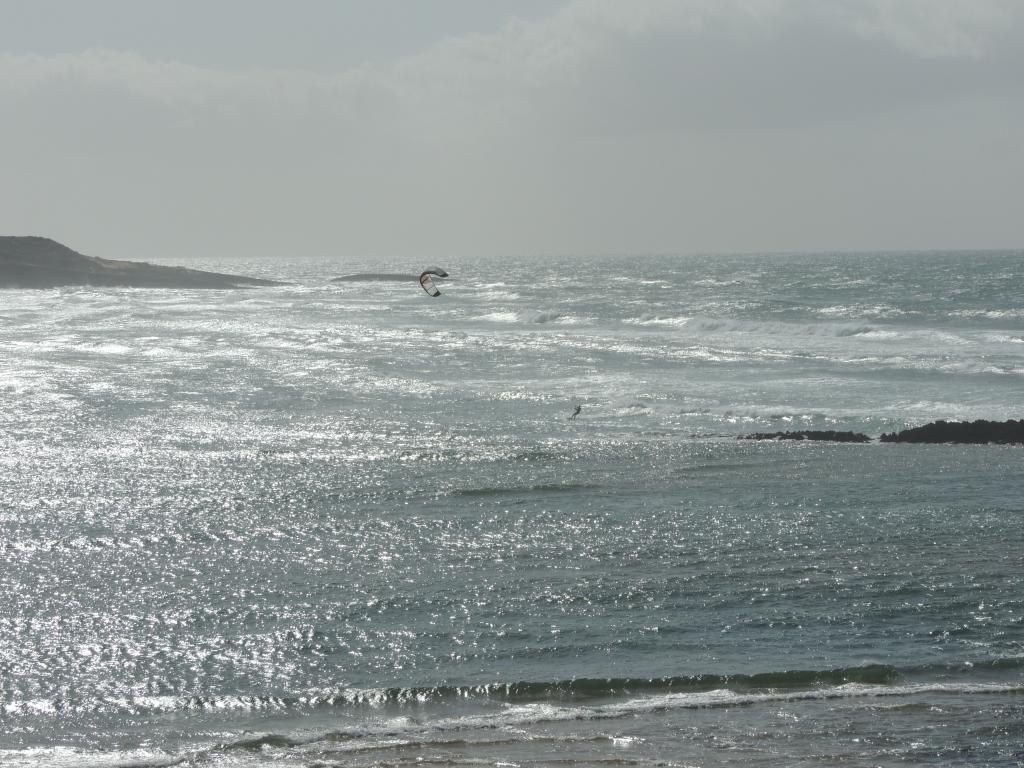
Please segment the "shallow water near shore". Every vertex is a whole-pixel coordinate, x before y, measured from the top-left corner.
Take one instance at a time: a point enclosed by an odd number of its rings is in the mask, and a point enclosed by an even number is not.
[[[328,284],[336,274],[413,272],[416,265],[303,262],[183,265],[293,280],[294,285],[249,291],[86,289],[5,292],[0,335],[0,766],[756,765],[1024,765],[1024,454],[1020,446],[909,445],[739,441],[748,432],[830,428],[878,435],[940,419],[1020,419],[1024,413],[1024,253],[937,254],[452,262],[435,300],[412,282]]]

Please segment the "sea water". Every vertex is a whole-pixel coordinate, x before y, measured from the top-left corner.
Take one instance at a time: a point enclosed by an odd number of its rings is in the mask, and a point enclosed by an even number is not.
[[[229,291],[78,288],[0,293],[0,766],[30,766],[790,766],[1023,765],[1024,753],[1024,454],[1021,447],[740,441],[752,432],[831,428],[878,435],[935,420],[1024,418],[1024,252],[449,261],[438,299],[409,282],[328,283],[344,272],[416,272],[427,264],[291,261],[182,264],[289,280],[287,287]]]

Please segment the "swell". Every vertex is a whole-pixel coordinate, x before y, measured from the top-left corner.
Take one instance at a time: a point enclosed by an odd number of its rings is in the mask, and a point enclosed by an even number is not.
[[[777,336],[794,337],[817,336],[843,338],[862,336],[873,338],[894,338],[900,335],[931,334],[939,332],[904,324],[884,323],[853,320],[847,322],[813,319],[786,321],[775,319],[749,319],[700,315],[694,316],[645,314],[638,317],[625,319],[626,324],[644,326],[662,326],[690,332],[696,335],[719,334],[725,335],[740,334],[756,334],[760,336]]]
[[[696,678],[677,678],[658,681],[623,680],[634,685],[616,700],[590,701],[510,701],[499,707],[481,707],[471,712],[437,710],[432,717],[418,711],[413,718],[394,712],[337,724],[325,731],[300,730],[289,733],[254,733],[247,731],[225,740],[176,755],[153,756],[143,760],[114,752],[103,754],[102,764],[118,768],[146,768],[207,764],[233,753],[263,754],[267,749],[283,752],[285,756],[312,766],[335,766],[340,755],[367,754],[393,754],[395,750],[444,749],[470,747],[487,748],[548,741],[555,748],[579,740],[618,740],[609,734],[546,736],[525,730],[531,726],[567,722],[633,721],[638,717],[674,711],[728,709],[786,702],[821,702],[823,708],[838,700],[917,698],[935,696],[1016,696],[1024,694],[1024,684],[935,681],[886,685],[857,682],[821,683],[816,687],[779,687],[745,690],[704,686],[721,677],[700,677],[701,688],[691,687]],[[757,675],[746,677],[747,681],[763,678],[797,683],[809,674],[816,680],[840,675],[841,679],[865,669],[869,677],[890,668],[880,666],[813,673],[779,673],[777,677]],[[558,685],[596,685],[597,690],[607,691],[608,681],[573,681]],[[599,758],[586,764],[619,764],[616,759]],[[478,690],[487,687],[451,688],[449,694]],[[692,685],[689,690],[665,688],[675,683]],[[39,766],[38,759],[15,764]],[[916,706],[918,702],[910,701],[895,706]],[[894,705],[884,705],[890,712]]]
[[[710,691],[724,689],[736,692],[796,691],[854,684],[881,686],[893,686],[910,681],[958,676],[970,672],[972,678],[980,673],[1024,671],[1024,658],[1007,658],[968,664],[932,664],[909,667],[876,664],[827,670],[798,670],[732,675],[704,674],[655,678],[581,678],[551,682],[516,682],[473,685],[374,689],[360,691],[350,698],[345,695],[331,703],[392,704],[477,698],[518,703],[614,698],[639,694],[661,694]]]
[[[471,497],[490,496],[501,496],[518,493],[566,493],[591,490],[600,488],[600,485],[584,483],[542,483],[526,486],[498,486],[462,489],[458,489],[451,492],[453,496]]]
[[[1024,692],[1020,674],[1024,667],[1024,657],[1010,657],[985,661],[900,667],[880,664],[822,670],[795,670],[734,675],[706,674],[652,678],[583,678],[546,682],[522,681],[456,685],[367,688],[349,687],[300,695],[173,696],[118,697],[75,702],[14,701],[0,704],[0,715],[10,716],[78,712],[143,715],[196,711],[232,711],[289,710],[332,707],[372,707],[452,703],[456,701],[525,704],[575,703],[628,697],[727,692],[732,696],[798,695],[820,695],[823,691],[849,686],[867,686],[879,692],[904,686],[942,686],[969,692],[982,684],[979,680],[1014,678],[1008,687]]]
[[[375,752],[381,749],[479,745],[512,744],[517,737],[505,731],[546,723],[632,719],[639,716],[670,711],[748,707],[779,702],[811,701],[830,702],[837,700],[889,697],[1021,695],[1024,691],[1023,684],[930,682],[883,685],[855,682],[842,682],[837,684],[822,684],[817,687],[787,689],[780,687],[746,691],[723,688],[684,690],[625,691],[625,697],[597,702],[541,701],[505,702],[506,706],[461,714],[440,714],[438,718],[396,717],[339,728],[312,737],[296,738],[273,734],[221,744],[217,751],[261,750],[266,746],[300,749],[303,754],[326,749],[332,752]]]
[[[995,334],[992,329],[978,329],[968,325],[918,319],[914,322],[901,321],[884,318],[852,318],[847,321],[808,318],[788,320],[769,318],[762,319],[706,316],[645,315],[623,320],[624,324],[669,329],[685,336],[692,336],[703,340],[747,337],[797,340],[810,338],[833,339],[850,342],[861,340],[887,349],[897,345],[909,345],[913,348],[923,346],[943,349],[984,343],[997,344],[1015,343],[1013,328]]]

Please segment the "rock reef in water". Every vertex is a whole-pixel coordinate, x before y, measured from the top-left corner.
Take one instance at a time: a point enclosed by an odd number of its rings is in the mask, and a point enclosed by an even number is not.
[[[982,420],[971,422],[949,422],[941,420],[918,427],[881,435],[878,441],[888,443],[899,443],[940,444],[944,443],[973,444],[1024,444],[1024,420],[1011,420],[1001,422]],[[808,430],[749,434],[738,438],[748,440],[807,440],[861,443],[871,442],[872,438],[862,433]]]
[[[914,443],[1009,444],[1024,444],[1024,420],[1011,420],[1001,422],[982,420],[970,422],[949,422],[941,420],[919,427],[903,430],[897,433],[884,434],[879,438],[881,442]]]
[[[0,288],[50,288],[72,286],[132,287],[153,288],[198,288],[217,289],[285,285],[278,281],[137,262],[114,260],[85,256],[49,238],[32,236],[0,236]]]
[[[870,442],[871,438],[866,435],[849,431],[837,431],[829,430],[825,431],[809,430],[802,431],[792,431],[765,433],[755,433],[744,436],[738,439],[757,440],[802,440],[863,443]]]

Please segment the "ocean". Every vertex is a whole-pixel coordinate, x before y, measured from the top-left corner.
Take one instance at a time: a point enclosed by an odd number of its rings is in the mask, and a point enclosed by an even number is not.
[[[285,287],[228,291],[80,288],[0,292],[0,761],[3,768],[197,766],[220,768],[371,766],[1022,766],[1024,757],[1024,447],[738,440],[753,432],[832,428],[878,435],[934,421],[1024,418],[1024,252],[444,260],[440,298],[428,297],[413,280],[330,284],[329,278],[352,272],[416,272],[430,265],[301,259],[180,265],[290,280]]]

